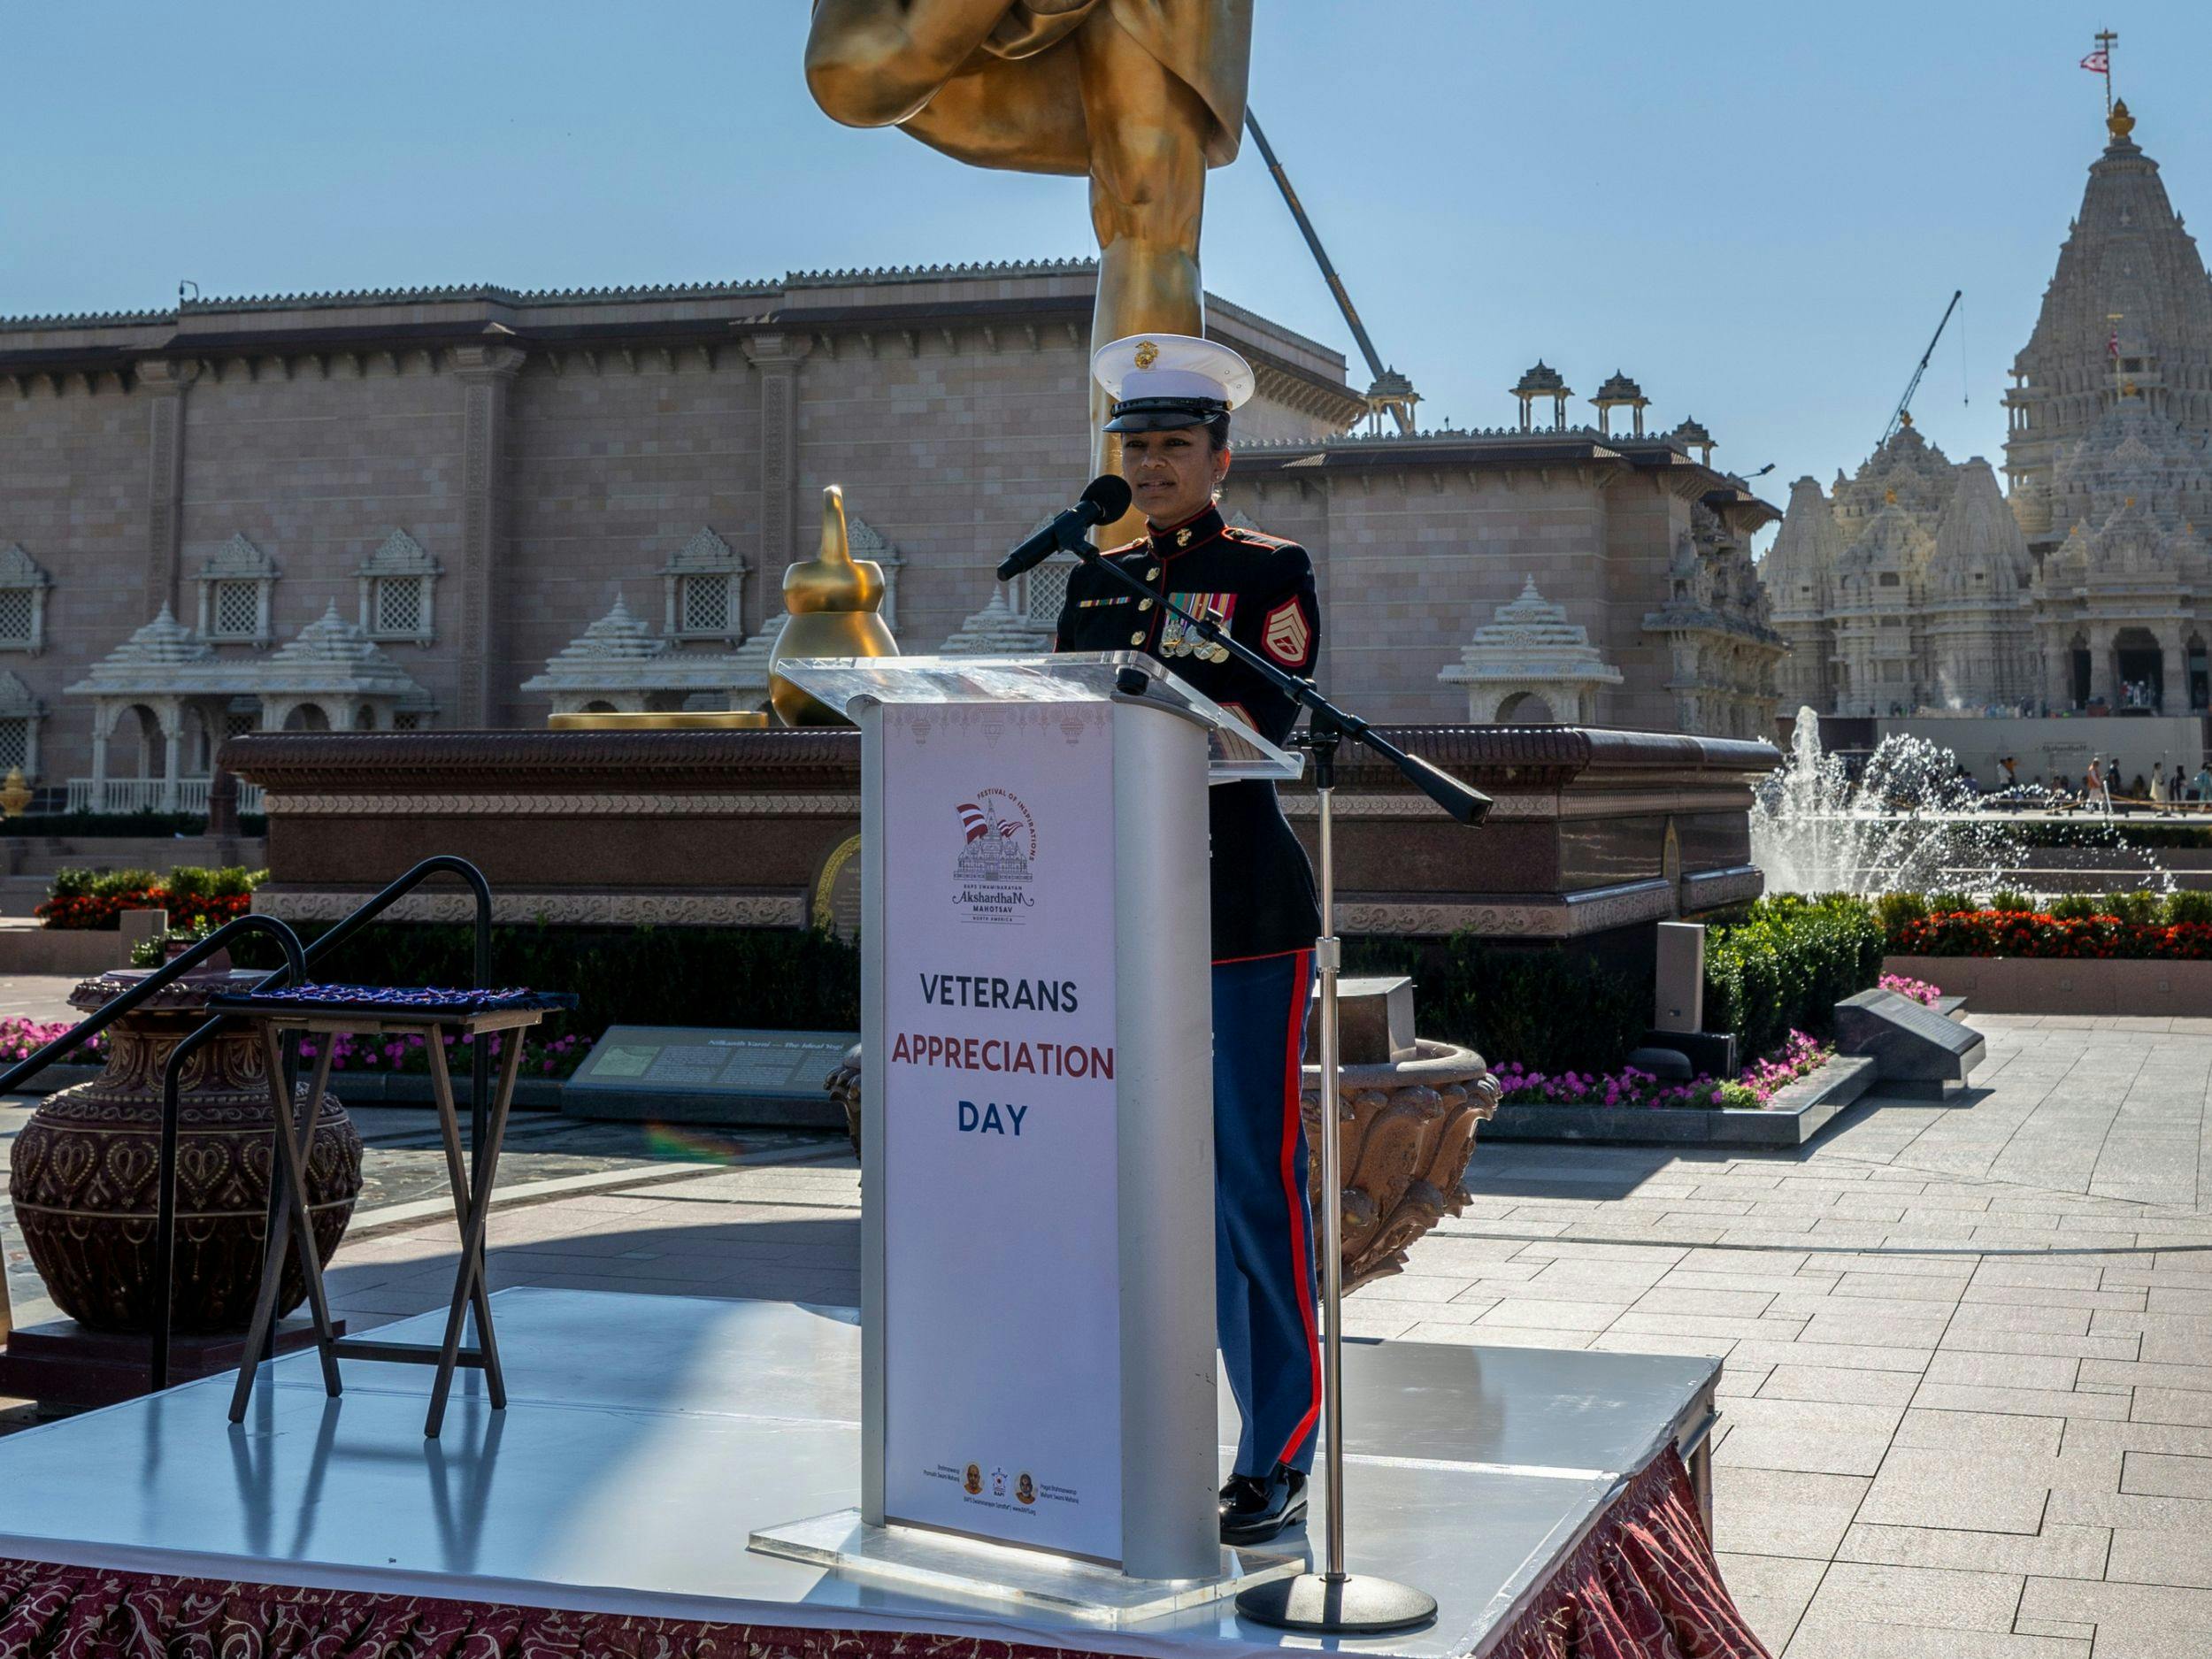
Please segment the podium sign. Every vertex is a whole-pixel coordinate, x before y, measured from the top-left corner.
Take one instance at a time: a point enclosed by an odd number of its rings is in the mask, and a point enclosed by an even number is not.
[[[915,1566],[936,1532],[1048,1551],[1062,1571],[1123,1586],[1121,1603],[1164,1608],[1189,1592],[1141,1581],[1224,1581],[1217,1533],[1207,787],[1210,780],[1295,776],[1298,764],[1142,657],[1073,653],[1043,659],[902,658],[786,663],[787,677],[856,720],[863,731],[862,1010],[864,1055],[862,1495],[856,1517],[827,1517],[756,1538],[756,1547],[874,1573],[971,1577],[976,1558]],[[1143,672],[1141,692],[1119,686],[1127,668]]]
[[[885,1160],[885,1517],[1114,1563],[1120,1561],[1121,1394],[1117,1153],[1113,730],[1109,704],[895,706],[881,713],[882,790],[899,805],[883,850],[883,1002],[888,1048],[868,1046],[869,1107],[880,1109]]]

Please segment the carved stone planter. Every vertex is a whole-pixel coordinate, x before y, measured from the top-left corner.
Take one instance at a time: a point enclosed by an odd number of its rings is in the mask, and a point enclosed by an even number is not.
[[[1479,1053],[1455,1045],[1420,1039],[1415,1058],[1396,1062],[1340,1067],[1340,1147],[1343,1178],[1343,1281],[1346,1291],[1403,1270],[1408,1248],[1447,1214],[1457,1214],[1464,1202],[1460,1189],[1481,1123],[1495,1116],[1500,1091]],[[844,1111],[856,1156],[860,1152],[862,1070],[857,1046],[826,1079],[826,1089]],[[1304,1067],[1304,1112],[1310,1146],[1319,1145],[1318,1067]],[[1310,1157],[1311,1195],[1319,1220],[1320,1158]]]
[[[1464,1202],[1460,1189],[1474,1148],[1479,1125],[1495,1115],[1500,1091],[1481,1055],[1469,1048],[1423,1038],[1414,1057],[1398,1062],[1340,1065],[1338,1124],[1341,1176],[1343,1288],[1348,1292],[1403,1270],[1407,1249],[1447,1214],[1458,1214]],[[1303,1067],[1303,1108],[1310,1148],[1310,1180],[1317,1232],[1321,1216],[1319,1067]]]
[[[12,1144],[10,1193],[27,1247],[57,1306],[84,1327],[97,1332],[137,1333],[150,1328],[162,1076],[173,1045],[204,1020],[207,997],[234,979],[252,984],[261,974],[218,972],[188,975],[110,1030],[106,1067],[99,1078],[47,1097]],[[263,1262],[273,1133],[263,1056],[250,1027],[241,1025],[199,1050],[181,1077],[173,1330],[180,1335],[243,1331],[250,1321]],[[360,1138],[337,1098],[326,1092],[319,1103],[308,1169],[311,1214],[319,1255],[327,1263],[344,1233],[362,1185]],[[69,998],[73,1006],[90,1012],[145,974],[123,969],[82,982]],[[289,1311],[304,1299],[304,1281],[296,1263],[284,1278],[280,1312]]]

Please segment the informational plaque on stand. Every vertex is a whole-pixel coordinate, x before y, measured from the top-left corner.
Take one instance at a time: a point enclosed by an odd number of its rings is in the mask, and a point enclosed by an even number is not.
[[[958,1533],[1086,1564],[1058,1599],[1160,1610],[1253,1579],[1217,1538],[1207,805],[1209,780],[1295,777],[1301,764],[1141,656],[1117,652],[1014,660],[910,657],[780,666],[803,689],[854,717],[864,731],[862,923],[864,1094],[863,1248],[864,1482],[857,1512],[756,1535],[755,1547],[886,1576],[942,1574],[942,1563],[922,1566],[933,1534]],[[1036,1596],[1038,1561],[1012,1594]]]

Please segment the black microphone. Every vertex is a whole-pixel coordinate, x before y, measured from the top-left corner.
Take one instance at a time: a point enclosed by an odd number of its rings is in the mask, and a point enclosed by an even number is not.
[[[1005,581],[1040,564],[1070,540],[1098,524],[1116,521],[1128,511],[1133,495],[1130,485],[1118,475],[1100,475],[1087,486],[1076,504],[1058,514],[1052,521],[1011,550],[997,567],[997,580]]]

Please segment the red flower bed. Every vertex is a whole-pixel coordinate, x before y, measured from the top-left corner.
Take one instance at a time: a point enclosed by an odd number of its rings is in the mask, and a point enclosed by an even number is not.
[[[173,895],[159,884],[114,893],[51,898],[39,904],[33,914],[49,929],[112,930],[119,927],[119,915],[127,910],[164,910],[173,928],[200,923],[219,925],[250,910],[251,895],[242,894],[217,896],[200,895]]]
[[[1985,910],[1937,913],[1905,921],[1892,929],[1888,950],[1898,956],[2050,958],[2212,960],[2212,924],[2131,923],[2112,916],[2059,918],[2046,913]]]

